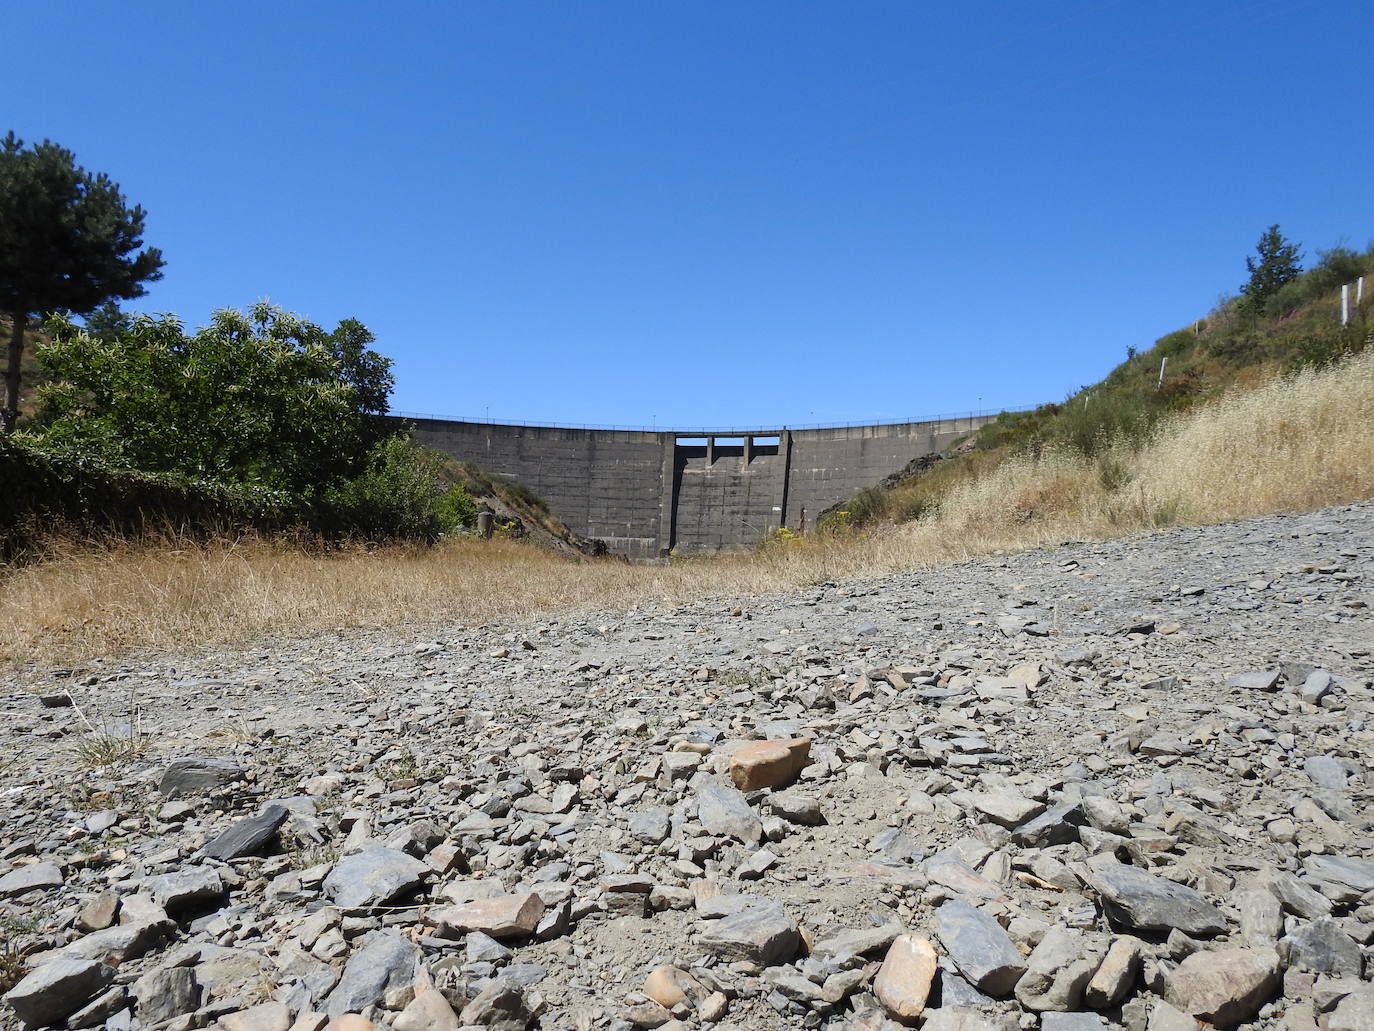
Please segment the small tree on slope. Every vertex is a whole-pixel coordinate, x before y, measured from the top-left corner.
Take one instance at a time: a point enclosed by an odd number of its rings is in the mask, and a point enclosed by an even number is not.
[[[156,248],[141,249],[145,213],[140,206],[128,207],[118,185],[103,173],[93,174],[76,165],[73,153],[47,140],[29,148],[11,131],[0,142],[0,311],[12,320],[3,405],[0,409],[0,431],[12,432],[18,413],[25,329],[30,317],[58,312],[88,313],[112,298],[130,299],[146,293],[143,283],[159,279],[164,261]]]
[[[1265,302],[1287,283],[1297,278],[1302,272],[1300,246],[1287,240],[1280,231],[1278,224],[1273,224],[1261,236],[1256,247],[1258,258],[1247,257],[1246,262],[1251,279],[1241,288],[1248,307],[1255,312],[1261,311]]]

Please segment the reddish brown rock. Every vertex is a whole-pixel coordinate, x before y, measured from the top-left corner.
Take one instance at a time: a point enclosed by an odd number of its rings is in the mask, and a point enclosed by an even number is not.
[[[783,786],[792,782],[808,762],[811,742],[809,738],[796,738],[786,740],[752,742],[743,746],[730,759],[730,777],[738,790],[747,791]]]
[[[474,931],[480,931],[494,938],[509,938],[532,934],[544,913],[545,905],[538,895],[529,893],[481,899],[449,907],[433,914],[432,919],[441,930],[450,934],[464,934]]]
[[[670,1010],[676,1006],[685,1003],[693,1003],[706,995],[699,983],[689,974],[678,968],[671,966],[661,966],[656,968],[647,976],[642,990],[645,995],[660,1005]]]
[[[888,1013],[895,1019],[905,1024],[914,1024],[923,1013],[937,967],[936,951],[928,940],[903,933],[893,941],[874,980],[874,992]]]

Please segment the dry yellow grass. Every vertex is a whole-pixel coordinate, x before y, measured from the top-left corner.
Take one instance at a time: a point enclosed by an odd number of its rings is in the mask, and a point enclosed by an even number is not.
[[[1075,538],[1103,538],[1178,522],[1202,523],[1374,497],[1374,350],[1345,363],[1231,395],[1175,421],[1139,452],[1120,448],[1094,460],[1059,452],[1009,461],[980,479],[955,489],[933,517],[862,537],[814,538],[742,554],[649,567],[603,562],[570,563],[519,543],[460,541],[435,549],[400,547],[318,554],[277,542],[252,539],[177,546],[134,544],[61,549],[49,561],[8,572],[0,584],[0,656],[10,662],[69,662],[145,649],[178,649],[345,626],[512,621],[555,609],[610,609],[678,602],[708,596],[739,598],[834,579],[916,568]]]
[[[1252,390],[1236,391],[1165,424],[1147,445],[1138,450],[1118,445],[1095,459],[1057,451],[1012,459],[985,476],[951,490],[936,521],[920,524],[917,535],[939,527],[976,536],[1021,524],[1028,544],[1069,536],[1100,537],[1178,523],[1210,523],[1262,514],[1313,508],[1374,496],[1374,349],[1337,365],[1271,380]]]

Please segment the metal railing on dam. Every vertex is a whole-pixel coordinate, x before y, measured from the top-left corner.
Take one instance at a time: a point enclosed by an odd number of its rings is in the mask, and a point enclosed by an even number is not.
[[[669,433],[691,437],[731,437],[775,435],[782,430],[810,430],[843,429],[874,426],[894,426],[977,419],[989,421],[1004,413],[1011,414],[1032,411],[1040,405],[1019,405],[1009,407],[886,419],[870,419],[840,422],[804,423],[721,427],[553,422],[447,414],[393,411],[388,414],[396,418],[522,428]]]

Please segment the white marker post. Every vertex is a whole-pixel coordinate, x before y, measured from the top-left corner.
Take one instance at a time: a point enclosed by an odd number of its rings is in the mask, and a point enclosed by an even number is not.
[[[1166,356],[1162,358],[1157,385],[1157,390],[1161,388],[1165,373],[1165,369],[1168,358]]]
[[[1357,281],[1356,300],[1357,304],[1363,301],[1364,284],[1365,276],[1360,276]]]
[[[1344,326],[1348,324],[1349,316],[1350,288],[1350,284],[1344,284],[1341,288],[1341,325]]]

